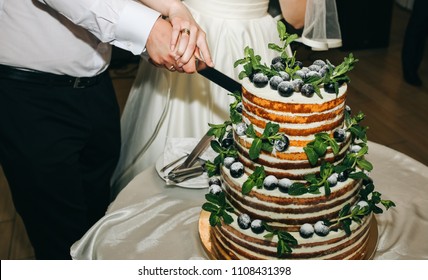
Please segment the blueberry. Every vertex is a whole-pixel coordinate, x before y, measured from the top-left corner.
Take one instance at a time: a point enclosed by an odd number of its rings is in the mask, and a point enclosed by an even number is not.
[[[335,84],[337,83],[326,83],[326,85],[325,83],[323,87],[325,91],[325,92],[330,93],[336,93],[335,88]]]
[[[234,142],[233,138],[224,138],[221,143],[221,146],[224,148],[228,148],[232,146]]]
[[[263,232],[264,231],[264,227],[262,221],[258,219],[256,219],[251,222],[251,229],[255,234],[259,234]]]
[[[336,173],[334,173],[330,175],[327,179],[327,180],[330,185],[330,187],[334,187],[337,183],[338,179],[338,174]]]
[[[249,216],[250,215],[244,214],[240,214],[242,215],[239,215],[237,220],[238,224],[241,229],[246,229],[250,228],[251,224],[251,220]]]
[[[287,72],[283,71],[279,71],[278,73],[281,78],[285,81],[289,81],[290,80],[290,76]]]
[[[230,175],[234,178],[241,178],[244,173],[244,165],[240,162],[235,162],[231,164],[230,169]]]
[[[301,69],[303,67],[303,63],[300,61],[295,61],[291,68],[299,67]]]
[[[285,151],[289,146],[289,139],[285,134],[281,134],[281,139],[278,139],[274,141],[274,147],[276,151],[281,152]]]
[[[242,111],[243,107],[242,102],[239,102],[236,106],[236,110],[238,113],[242,113]]]
[[[296,74],[299,78],[304,79],[306,78],[306,72],[302,70],[298,70],[295,72],[295,76]]]
[[[361,150],[361,146],[357,145],[352,145],[349,149],[350,152],[353,153],[357,153]]]
[[[209,189],[209,193],[216,195],[220,194],[222,191],[221,187],[220,186],[216,184],[212,184],[209,188],[208,191]]]
[[[300,92],[302,87],[304,84],[303,80],[298,78],[296,79],[295,79],[292,81],[293,85],[294,91],[299,92]]]
[[[260,88],[261,88],[265,87],[268,83],[269,79],[268,78],[265,74],[259,72],[259,73],[254,74],[253,81],[254,86]]]
[[[328,66],[324,66],[318,71],[321,76],[323,77],[327,74],[328,70]]]
[[[235,162],[235,158],[233,157],[225,157],[223,161],[223,165],[227,168],[230,169],[232,164]]]
[[[274,76],[270,79],[269,84],[271,89],[276,90],[278,89],[278,85],[284,80],[279,76]]]
[[[315,89],[313,85],[311,84],[304,84],[301,89],[301,91],[302,95],[308,97],[312,97],[314,95],[315,91]]]
[[[320,73],[316,71],[311,71],[313,70],[309,71],[306,75],[306,78],[313,78],[313,77],[317,79],[320,79],[322,77]]]
[[[278,183],[278,187],[279,191],[281,191],[283,193],[288,193],[288,191],[292,184],[292,181],[290,179],[286,178],[281,178],[283,179],[280,179]]]
[[[282,64],[283,60],[281,57],[282,56],[277,56],[273,58],[271,62],[271,65],[273,65],[277,63],[277,62],[281,62]]]
[[[274,190],[278,185],[278,179],[273,175],[269,175],[267,176],[266,176],[263,182],[263,187],[267,190]]]
[[[318,72],[320,71],[321,67],[320,65],[313,64],[308,67],[309,69],[309,70],[313,71]]]
[[[246,131],[247,127],[246,123],[242,122],[236,125],[236,131],[237,135],[242,136],[244,136]]]
[[[339,173],[338,176],[337,180],[340,182],[343,182],[347,180],[349,176],[349,171],[345,170],[345,171]]]
[[[362,200],[357,203],[357,204],[360,208],[360,209],[364,207],[368,207],[369,205],[366,201]]]
[[[359,209],[361,209],[365,207],[366,207],[367,210],[369,207],[369,206],[368,202],[367,202],[363,200],[360,201],[355,205],[351,208],[351,210],[355,210],[353,209],[357,206],[359,206]]]
[[[352,111],[350,106],[348,105],[345,106],[345,110],[350,116],[352,113]]]
[[[294,90],[293,83],[289,81],[282,81],[278,86],[278,93],[283,97],[287,97],[291,96],[294,92]]]
[[[320,66],[321,67],[326,66],[326,64],[323,60],[319,59],[318,59],[314,61],[313,64],[314,65]]]
[[[299,232],[301,237],[306,238],[304,239],[312,237],[314,233],[314,228],[311,224],[307,223],[304,223],[300,228]]]
[[[217,185],[221,186],[221,180],[217,177],[210,177],[208,183],[209,186],[214,185],[214,184]]]
[[[346,135],[346,130],[342,128],[340,128],[336,129],[333,133],[333,135],[334,139],[338,142],[342,142],[345,141]]]
[[[315,223],[314,228],[315,233],[320,236],[324,236],[328,235],[328,234],[330,230],[328,226],[326,225],[325,225],[324,221],[319,221]]]
[[[277,62],[274,64],[272,64],[272,68],[277,71],[284,71],[285,69],[285,65],[280,61],[278,62]]]

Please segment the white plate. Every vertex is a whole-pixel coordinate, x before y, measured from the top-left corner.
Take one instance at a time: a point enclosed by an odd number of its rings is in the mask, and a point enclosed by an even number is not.
[[[163,172],[160,171],[165,164],[173,161],[185,155],[190,153],[196,145],[200,139],[194,138],[172,138],[167,140],[164,152],[158,159],[155,164],[155,168],[158,174],[162,179],[166,181],[164,177],[168,174],[170,170],[176,166],[176,164]],[[205,171],[203,174],[199,176],[180,183],[174,185],[176,185],[185,188],[208,188],[208,183],[209,177]],[[213,161],[217,154],[209,146],[208,149],[199,157],[205,160],[209,160]],[[185,158],[184,159],[178,163],[184,162]]]

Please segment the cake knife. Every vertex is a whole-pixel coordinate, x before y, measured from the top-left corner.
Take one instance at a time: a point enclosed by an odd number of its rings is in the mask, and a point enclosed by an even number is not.
[[[242,86],[241,84],[230,77],[219,71],[214,68],[210,67],[204,62],[200,60],[197,60],[196,68],[198,73],[206,78],[211,81],[232,93],[237,92],[241,93],[242,91]]]

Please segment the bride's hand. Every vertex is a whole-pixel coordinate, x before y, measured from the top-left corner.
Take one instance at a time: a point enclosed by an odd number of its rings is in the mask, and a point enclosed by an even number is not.
[[[178,67],[187,68],[185,72],[193,72],[197,69],[191,66],[194,62],[194,56],[198,59],[203,61],[210,66],[214,66],[206,39],[206,34],[195,21],[189,11],[181,2],[175,5],[171,5],[170,11],[168,15],[170,21],[173,28],[171,38],[171,49],[174,53]]]

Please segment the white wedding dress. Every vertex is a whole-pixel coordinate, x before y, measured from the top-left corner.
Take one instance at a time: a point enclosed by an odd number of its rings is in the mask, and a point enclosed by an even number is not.
[[[226,90],[210,82],[199,74],[182,74],[155,67],[142,58],[136,78],[131,90],[121,119],[122,129],[122,143],[121,156],[112,180],[113,187],[112,191],[114,196],[134,177],[144,169],[154,164],[161,156],[168,138],[192,137],[201,138],[209,128],[208,123],[218,124],[229,118],[229,106],[231,98]],[[242,69],[232,67],[235,61],[244,57],[244,48],[248,46],[254,49],[256,54],[261,56],[265,63],[270,64],[270,59],[279,54],[267,48],[268,43],[280,43],[277,31],[277,20],[267,13],[270,0],[184,0],[195,19],[207,35],[207,39],[216,69],[237,80],[238,74]],[[313,38],[317,42],[316,48],[321,49],[319,42],[327,47],[325,35],[316,32],[313,36],[325,38]],[[319,9],[314,9],[312,2],[324,3],[326,0],[308,0],[308,6],[305,21],[308,21],[308,11],[315,10],[319,14]],[[310,26],[318,26],[311,21]]]

